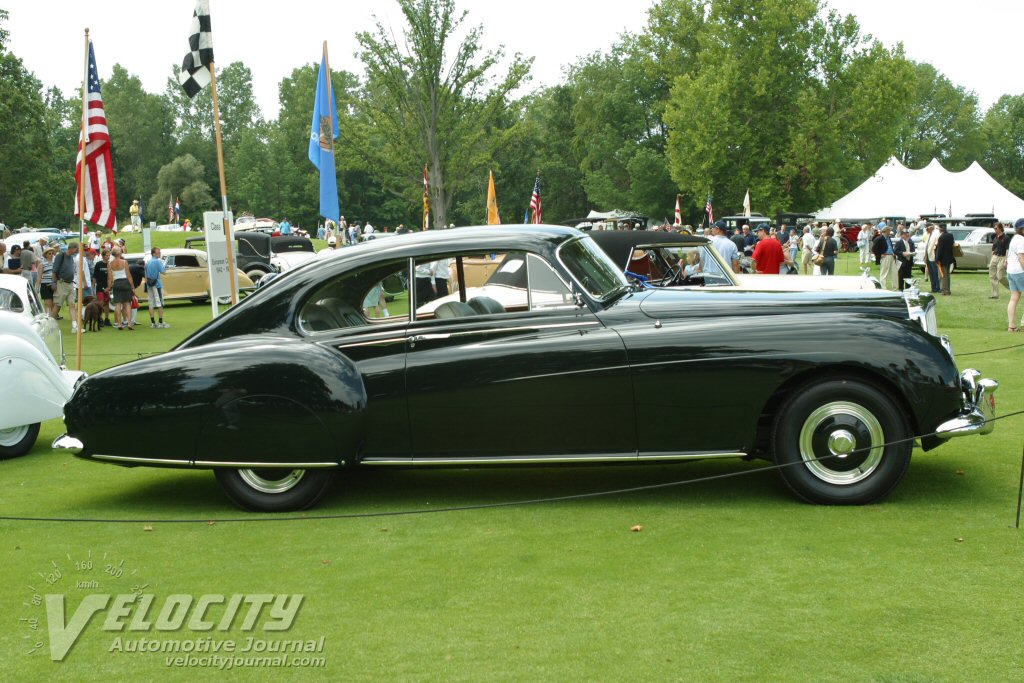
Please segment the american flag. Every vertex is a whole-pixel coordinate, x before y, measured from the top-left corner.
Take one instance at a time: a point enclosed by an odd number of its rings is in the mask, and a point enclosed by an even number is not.
[[[173,197],[169,197],[168,211],[169,213],[168,222],[173,222],[174,218],[174,210]]]
[[[707,200],[705,208],[705,212],[707,216],[708,225],[714,224],[714,217],[712,203],[712,198],[709,193]]]
[[[80,215],[81,195],[85,195],[85,206],[84,219],[108,228],[115,227],[116,197],[112,165],[111,147],[92,42],[89,41],[89,50],[86,103],[87,108],[79,141],[75,173],[77,186],[75,200],[74,215]],[[85,160],[84,171],[82,165],[83,137],[85,141]]]
[[[540,180],[539,174],[536,179],[535,184],[530,202],[530,211],[532,215],[532,221],[534,224],[538,224],[542,223],[542,204]]]

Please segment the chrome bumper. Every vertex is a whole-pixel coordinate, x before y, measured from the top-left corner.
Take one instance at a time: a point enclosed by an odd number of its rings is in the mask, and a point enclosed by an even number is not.
[[[974,434],[988,434],[994,429],[995,405],[994,394],[1000,383],[991,379],[979,379],[980,371],[968,369],[961,372],[961,383],[964,394],[964,407],[959,415],[940,424],[936,430],[936,437],[943,439]]]
[[[51,448],[55,450],[61,450],[69,452],[76,455],[80,453],[83,449],[83,445],[81,441],[66,434],[64,434],[53,441]]]

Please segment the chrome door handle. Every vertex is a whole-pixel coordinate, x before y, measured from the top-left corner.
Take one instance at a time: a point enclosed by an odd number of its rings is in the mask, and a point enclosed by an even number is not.
[[[419,341],[438,340],[445,340],[450,338],[452,334],[446,333],[434,333],[430,334],[414,335],[407,338],[411,345]]]

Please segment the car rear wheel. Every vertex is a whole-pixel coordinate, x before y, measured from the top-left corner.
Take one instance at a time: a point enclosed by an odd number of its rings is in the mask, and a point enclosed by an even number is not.
[[[244,509],[266,512],[281,512],[307,509],[315,505],[327,491],[334,477],[333,470],[323,469],[257,468],[253,469],[216,469],[215,473],[218,483],[227,496],[236,504]]]
[[[245,273],[254,284],[255,284],[266,275],[267,275],[267,271],[262,270],[258,269],[253,269]]]
[[[911,434],[906,421],[893,401],[872,385],[855,380],[837,379],[818,383],[801,389],[788,399],[776,419],[772,437],[774,457],[783,480],[796,495],[808,502],[839,505],[867,504],[882,499],[891,492],[903,477],[909,465],[913,441],[903,441]]]
[[[32,447],[37,439],[40,428],[40,423],[14,427],[7,429],[0,429],[0,459],[12,458],[26,454]]]

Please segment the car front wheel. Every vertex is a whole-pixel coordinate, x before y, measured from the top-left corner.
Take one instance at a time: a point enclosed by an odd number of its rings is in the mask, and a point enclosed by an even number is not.
[[[783,480],[796,495],[808,502],[839,505],[852,505],[872,503],[887,496],[903,477],[909,465],[912,449],[907,421],[892,400],[872,385],[851,379],[836,379],[818,383],[802,389],[789,398],[776,418],[772,437],[774,457]]]
[[[218,483],[227,496],[237,505],[248,510],[266,512],[283,512],[307,509],[315,505],[329,489],[334,477],[333,469],[321,469],[257,468],[253,469],[216,469],[215,473]]]
[[[40,428],[40,423],[14,427],[6,429],[0,429],[0,459],[12,458],[26,454],[33,446],[38,436]]]

